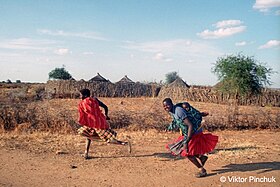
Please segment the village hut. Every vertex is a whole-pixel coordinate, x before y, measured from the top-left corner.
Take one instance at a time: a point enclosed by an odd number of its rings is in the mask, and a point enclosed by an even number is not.
[[[135,85],[134,87],[135,83],[126,75],[124,77],[117,82],[115,84],[115,92],[114,96],[118,97],[120,96],[127,97],[131,97],[135,96]]]
[[[167,85],[162,87],[159,92],[158,96],[161,97],[168,97],[176,99],[182,99],[186,98],[186,95],[187,91],[190,87],[187,83],[180,78],[178,77],[176,80],[171,83]]]
[[[92,96],[101,97],[110,97],[112,95],[112,91],[114,86],[110,81],[102,76],[98,73],[97,74],[97,75],[89,80],[85,87],[91,90]]]
[[[107,79],[106,79],[98,73],[97,74],[97,75],[89,80],[88,82],[111,82]]]
[[[129,78],[128,77],[126,74],[124,77],[117,82],[115,83],[118,84],[133,84],[136,83]]]
[[[184,81],[180,78],[178,77],[176,80],[169,84],[169,87],[179,87],[186,88],[190,88],[190,86]]]
[[[144,96],[149,97],[154,96],[154,91],[152,86],[151,85],[132,81],[126,74],[121,80],[115,83],[115,90],[114,97],[139,97]]]

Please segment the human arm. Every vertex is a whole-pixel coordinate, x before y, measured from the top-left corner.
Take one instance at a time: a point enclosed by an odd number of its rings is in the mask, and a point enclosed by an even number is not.
[[[167,128],[168,131],[170,131],[178,129],[177,125],[176,127],[176,122],[174,118]]]
[[[184,125],[186,125],[188,129],[187,137],[186,135],[184,138],[184,144],[183,149],[187,151],[185,152],[188,152],[188,144],[190,140],[192,137],[193,129],[193,125],[188,118],[185,118],[183,121]]]
[[[184,102],[182,103],[178,103],[177,105],[183,108],[187,111],[188,111],[192,110],[190,109],[193,108],[193,109],[198,111],[202,117],[205,117],[209,115],[209,113],[207,112],[200,112],[196,109],[192,107],[191,108],[191,106],[188,102]]]
[[[200,115],[203,117],[205,117],[209,115],[209,113],[207,112],[200,112]]]
[[[110,118],[108,116],[108,107],[101,101],[96,98],[95,98],[98,102],[99,106],[103,108],[105,113],[106,119],[106,120],[110,120]]]

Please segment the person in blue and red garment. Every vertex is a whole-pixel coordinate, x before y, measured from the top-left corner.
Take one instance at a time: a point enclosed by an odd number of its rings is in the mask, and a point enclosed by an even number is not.
[[[218,141],[218,136],[214,135],[210,133],[203,133],[201,125],[202,117],[208,115],[208,113],[202,113],[197,110],[188,104],[187,103],[174,105],[170,98],[165,98],[163,101],[163,107],[166,111],[170,113],[173,119],[171,126],[170,125],[169,130],[172,130],[172,128],[179,128],[182,134],[175,140],[166,145],[166,148],[170,150],[172,154],[176,155],[180,155],[187,158],[199,169],[198,173],[194,176],[199,177],[204,177],[208,174],[204,167],[206,160],[207,162],[208,157],[203,154],[211,152],[215,147]]]

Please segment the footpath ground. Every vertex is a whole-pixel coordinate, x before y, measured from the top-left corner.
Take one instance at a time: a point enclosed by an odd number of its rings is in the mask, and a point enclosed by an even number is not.
[[[208,155],[210,160],[205,164],[209,175],[207,177],[198,179],[194,177],[196,169],[189,161],[183,158],[171,156],[164,147],[165,144],[179,135],[176,133],[160,133],[154,130],[132,132],[128,132],[124,130],[118,130],[119,135],[119,139],[131,139],[133,150],[131,154],[128,153],[126,147],[106,144],[101,142],[96,142],[92,145],[91,154],[92,158],[88,160],[84,160],[80,155],[84,150],[85,140],[77,135],[62,135],[46,133],[20,134],[0,134],[0,186],[18,186],[22,187],[39,186],[72,186],[131,187],[144,186],[148,187],[153,186],[159,187],[214,186],[279,186],[280,182],[280,132],[266,130],[258,131],[254,130],[246,131],[217,131],[213,133],[219,136],[219,142],[215,151]]]

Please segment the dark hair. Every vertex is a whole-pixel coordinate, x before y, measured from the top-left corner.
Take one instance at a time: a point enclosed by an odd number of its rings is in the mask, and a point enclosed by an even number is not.
[[[162,101],[165,102],[168,104],[172,104],[173,106],[173,103],[171,99],[172,98],[166,98]]]
[[[88,89],[83,89],[81,90],[80,91],[81,95],[82,93],[82,99],[84,99],[88,97],[90,97],[90,90]]]
[[[187,102],[184,102],[183,101],[182,106],[185,105],[188,109],[190,106],[191,105]]]

